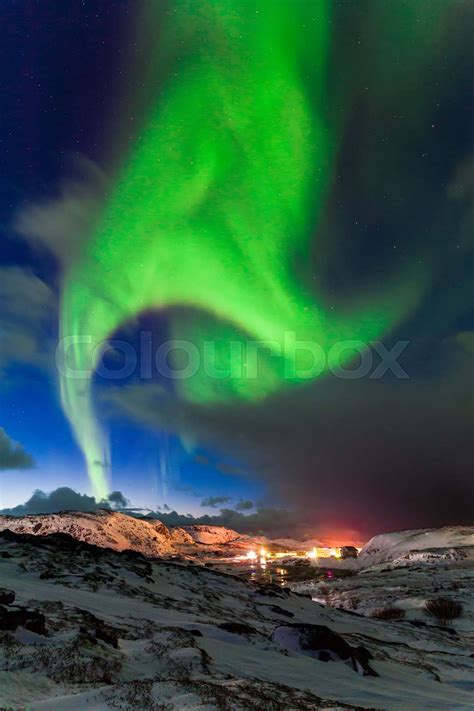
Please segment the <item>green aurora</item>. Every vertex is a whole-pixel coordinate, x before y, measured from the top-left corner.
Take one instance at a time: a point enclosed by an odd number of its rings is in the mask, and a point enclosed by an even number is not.
[[[260,354],[258,377],[246,377],[234,361],[230,363],[232,378],[211,378],[201,371],[176,383],[182,398],[209,404],[241,398],[255,401],[305,380],[294,367],[295,353],[284,349],[285,333],[292,332],[299,341],[315,341],[327,352],[339,340],[354,339],[365,343],[388,334],[419,300],[429,276],[421,269],[398,269],[380,286],[342,309],[330,307],[314,271],[312,254],[324,258],[325,244],[318,244],[318,228],[332,184],[343,130],[344,107],[351,101],[351,91],[334,76],[334,6],[326,0],[175,0],[160,31],[166,40],[149,60],[163,77],[153,91],[142,127],[111,183],[100,215],[81,254],[64,278],[60,323],[62,337],[84,335],[69,350],[69,364],[78,371],[91,371],[100,354],[97,346],[141,312],[168,309],[173,338],[190,340],[202,352],[206,340],[216,343],[216,369],[229,367],[229,341],[247,339],[273,343],[275,352]],[[372,4],[374,35],[381,48],[381,64],[374,68],[380,90],[379,101],[393,101],[390,88],[403,78],[383,74],[383,35],[389,53],[405,43],[414,63],[422,64],[429,55],[437,24],[416,24],[418,11],[441,17],[442,4],[423,2],[378,3]],[[61,377],[61,401],[85,457],[94,494],[100,498],[108,492],[109,443],[94,411],[91,374],[84,378]],[[158,22],[157,3],[145,2],[140,32]],[[418,114],[423,114],[422,98],[416,97]]]

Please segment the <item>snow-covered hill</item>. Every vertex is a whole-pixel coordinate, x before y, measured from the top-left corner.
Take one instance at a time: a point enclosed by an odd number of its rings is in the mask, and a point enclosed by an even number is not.
[[[280,587],[256,585],[205,567],[144,558],[141,554],[100,549],[66,535],[32,536],[0,532],[0,707],[29,711],[104,711],[111,709],[154,711],[261,711],[291,711],[339,708],[417,711],[470,711],[474,706],[472,687],[474,663],[468,643],[469,633],[399,621],[376,620],[325,607]]]
[[[474,558],[474,527],[447,526],[439,529],[421,529],[382,534],[373,537],[361,550],[358,561],[361,570],[376,565],[388,565],[392,567],[423,563],[434,563],[442,560],[453,561]]]
[[[291,590],[310,595],[312,599],[331,608],[344,609],[363,616],[391,618],[391,624],[397,626],[410,624],[419,627],[438,627],[443,624],[442,618],[433,616],[429,611],[429,604],[440,599],[461,606],[461,614],[453,620],[446,633],[455,637],[466,650],[471,650],[474,637],[474,527],[455,527],[451,526],[438,529],[425,529],[404,531],[379,535],[372,538],[362,550],[357,560],[351,561],[354,574],[346,577],[334,577],[328,580],[306,580],[290,583]],[[460,679],[457,683],[474,691],[474,682]],[[338,565],[346,565],[346,561],[338,561]]]
[[[203,525],[190,525],[182,527],[191,537],[196,543],[210,545],[223,545],[235,541],[241,537],[241,534],[231,529],[219,526]]]
[[[65,511],[61,513],[19,517],[0,516],[0,531],[7,529],[19,533],[29,533],[35,535],[45,535],[53,533],[67,533],[76,539],[102,547],[107,547],[117,550],[130,549],[151,557],[167,555],[177,552],[177,547],[183,544],[192,545],[194,540],[181,528],[170,529],[158,520],[137,518],[118,512],[103,509],[92,513],[74,512]]]
[[[88,513],[73,511],[66,511],[54,514],[42,514],[19,517],[7,516],[0,516],[0,531],[7,529],[15,532],[36,535],[47,535],[53,533],[67,533],[76,539],[102,547],[108,547],[118,550],[130,549],[152,557],[166,556],[179,554],[190,555],[204,555],[209,552],[230,556],[258,545],[265,545],[268,539],[261,537],[253,538],[224,527],[203,525],[193,525],[182,527],[169,527],[153,517],[138,517],[106,509]]]

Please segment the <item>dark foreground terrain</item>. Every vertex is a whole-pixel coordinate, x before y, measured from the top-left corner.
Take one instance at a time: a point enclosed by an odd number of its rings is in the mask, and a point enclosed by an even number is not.
[[[100,548],[65,535],[34,536],[7,531],[0,532],[0,707],[10,709],[43,709],[77,711],[85,709],[151,709],[159,711],[270,710],[341,708],[404,709],[473,709],[474,699],[467,682],[474,674],[474,660],[470,646],[470,616],[458,627],[404,620],[374,619],[325,606],[281,587],[252,583],[201,565],[147,559],[140,553]],[[458,569],[456,575],[466,575],[468,568]]]

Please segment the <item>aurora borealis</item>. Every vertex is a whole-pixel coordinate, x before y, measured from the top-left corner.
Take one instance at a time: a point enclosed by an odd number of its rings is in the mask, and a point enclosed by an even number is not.
[[[318,286],[304,270],[295,270],[296,259],[308,253],[314,232],[318,252],[318,219],[333,176],[341,128],[331,117],[335,114],[329,73],[332,8],[327,0],[276,3],[272,0],[237,4],[223,0],[208,0],[198,3],[179,0],[171,5],[164,28],[171,60],[161,54],[159,60],[170,67],[148,111],[139,136],[125,157],[81,257],[66,276],[61,311],[61,335],[90,336],[71,348],[72,367],[82,372],[94,365],[94,350],[121,325],[143,311],[178,306],[193,307],[197,312],[191,331],[172,316],[172,335],[199,345],[212,338],[224,352],[226,341],[244,337],[283,346],[284,332],[293,331],[299,341],[316,341],[324,350],[346,338],[366,342],[384,336],[414,303],[424,284],[423,275],[394,274],[387,287],[347,313],[330,313],[321,300]],[[106,467],[110,457],[106,440],[95,417],[91,397],[91,380],[62,377],[62,402],[85,456],[96,494],[107,494]],[[201,373],[180,382],[183,396],[203,403],[236,397],[258,399],[290,384],[278,356],[267,356],[256,378],[237,377],[215,380]],[[200,325],[200,311],[215,317],[210,332]],[[154,23],[153,4],[146,8],[146,23]],[[402,28],[409,7],[398,9]],[[428,38],[419,55],[432,51]]]
[[[68,151],[74,140],[90,165],[84,178],[57,192],[67,172],[63,165],[43,174],[46,191],[39,194],[35,175],[22,202],[10,196],[6,213],[16,226],[16,241],[6,262],[33,272],[46,283],[56,304],[50,315],[48,338],[66,345],[68,371],[48,373],[48,388],[59,386],[61,407],[86,464],[90,491],[100,500],[113,488],[129,444],[115,432],[107,414],[160,433],[165,430],[182,441],[187,452],[204,447],[227,453],[285,499],[292,497],[279,464],[301,471],[300,481],[312,502],[332,502],[330,480],[347,477],[352,464],[342,460],[337,433],[357,451],[355,423],[359,422],[370,483],[381,465],[378,444],[385,436],[389,453],[394,432],[415,429],[428,447],[421,421],[429,422],[437,392],[452,390],[450,371],[465,372],[464,356],[471,332],[469,274],[469,144],[466,49],[469,9],[464,2],[436,0],[348,3],[335,0],[179,0],[103,3],[90,0],[68,23],[52,7],[36,18],[45,37],[63,31],[67,70],[63,76],[53,49],[42,50],[55,67],[48,95],[68,107],[62,119],[52,115],[37,143],[45,143],[43,163],[50,166],[60,139]],[[189,378],[176,378],[163,398],[161,382],[130,382],[107,389],[94,372],[108,339],[137,340],[137,325],[146,317],[158,344],[168,339],[191,344],[201,356],[211,342],[214,370],[230,376],[211,377],[201,368]],[[381,343],[389,351],[397,340],[410,343],[404,356],[410,383],[336,382],[331,371],[341,360],[350,367],[350,350],[338,351],[340,342]],[[315,343],[325,354],[325,362],[311,371],[312,357],[287,347],[289,333],[299,343]],[[258,374],[248,374],[246,360],[231,350],[234,342],[258,345]],[[34,337],[21,334],[24,368],[31,366]],[[459,403],[461,414],[448,416],[466,426],[465,403]],[[74,27],[88,48],[89,57],[73,39]],[[411,403],[407,414],[398,418],[402,401]],[[456,443],[465,460],[466,443]]]

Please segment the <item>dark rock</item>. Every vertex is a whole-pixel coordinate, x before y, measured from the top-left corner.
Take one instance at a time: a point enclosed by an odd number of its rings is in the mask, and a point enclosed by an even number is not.
[[[367,651],[363,648],[359,647],[354,649],[350,658],[351,663],[354,670],[364,676],[379,677],[376,671],[371,668],[368,662]]]
[[[100,640],[116,649],[118,648],[118,633],[113,627],[86,610],[81,610],[83,622],[79,630],[81,634],[86,636],[93,642]]]
[[[90,643],[94,645],[97,644],[97,639],[93,631],[92,631],[82,624],[79,628],[79,634],[82,640],[86,640]]]
[[[269,609],[276,614],[278,614],[289,618],[293,618],[294,614],[291,612],[280,607],[275,605],[271,605],[270,607],[269,605]]]
[[[309,652],[316,652],[319,659],[323,661],[334,661],[338,659],[349,663],[356,672],[364,676],[379,676],[370,666],[368,660],[372,658],[370,652],[361,646],[355,648],[348,644],[343,637],[326,626],[300,623],[278,626],[272,634],[272,639],[278,643],[282,637],[281,632],[291,631],[297,636],[301,650]]]
[[[46,621],[45,616],[37,611],[33,611],[28,613],[28,618],[23,626],[28,630],[43,636],[47,636],[47,630],[45,625]]]
[[[7,609],[3,607],[0,611],[0,630],[13,631],[21,626],[28,630],[44,636],[48,635],[45,625],[45,619],[44,615],[35,610],[31,610],[21,607]]]
[[[450,627],[446,626],[443,626],[435,625],[431,627],[433,627],[436,629],[440,630],[452,636],[458,636],[458,634],[456,630]]]
[[[37,535],[25,533],[17,533],[5,528],[0,533],[0,540],[22,544],[27,544],[31,547],[58,550],[64,552],[86,552],[92,557],[98,559],[105,557],[111,553],[123,554],[119,552],[114,551],[110,548],[103,548],[76,539],[72,536],[66,533],[58,532],[45,535]]]
[[[353,558],[357,558],[358,556],[358,551],[356,547],[348,545],[349,546],[342,546],[340,549],[340,556],[342,559]]]
[[[325,626],[319,625],[303,624],[294,626],[299,629],[300,635],[300,641],[302,649],[313,650],[330,650],[339,656],[342,660],[346,660],[350,658],[353,650],[350,645],[346,642],[342,636]]]
[[[250,626],[243,623],[233,622],[225,622],[218,625],[219,628],[229,632],[244,635],[250,635],[257,634],[257,630]]]
[[[256,588],[256,594],[268,597],[277,597],[282,598],[288,595],[281,587],[271,584],[266,585],[261,585]]]
[[[15,593],[12,591],[6,589],[0,588],[0,605],[9,605],[13,603],[15,599]]]
[[[365,657],[366,660],[372,660],[373,656],[369,650],[362,646],[355,647],[355,651],[359,654]]]

